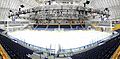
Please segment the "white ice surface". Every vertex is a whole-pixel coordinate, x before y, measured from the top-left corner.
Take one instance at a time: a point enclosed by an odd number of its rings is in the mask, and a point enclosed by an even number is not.
[[[104,38],[110,35],[110,33],[96,31],[92,30],[86,31],[79,30],[69,31],[41,31],[29,30],[25,30],[23,31],[19,31],[11,32],[7,33],[12,36],[28,43],[38,46],[46,48],[50,48],[50,44],[51,46],[51,48],[54,49],[58,50],[59,46],[59,44],[62,48],[63,49],[76,48],[81,46],[85,46],[86,45],[97,41],[102,39],[103,38]]]

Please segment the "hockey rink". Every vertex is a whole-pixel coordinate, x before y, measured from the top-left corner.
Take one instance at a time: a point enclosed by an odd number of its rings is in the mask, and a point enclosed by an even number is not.
[[[13,37],[18,38],[18,39],[34,45],[37,46],[46,48],[50,48],[50,45],[52,49],[54,49],[58,50],[60,45],[62,49],[76,48],[79,47],[87,45],[95,42],[109,36],[110,35],[111,35],[110,33],[97,31],[93,30],[87,30],[89,31],[83,30],[85,31],[80,30],[68,31],[56,31],[58,30],[54,31],[45,31],[29,30],[23,30],[25,31],[20,31],[10,32],[7,34]]]

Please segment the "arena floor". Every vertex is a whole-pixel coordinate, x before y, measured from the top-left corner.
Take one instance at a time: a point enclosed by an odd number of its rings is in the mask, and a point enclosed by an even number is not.
[[[23,31],[19,31],[11,32],[7,33],[12,36],[28,43],[38,46],[46,48],[50,48],[50,45],[52,49],[54,49],[58,50],[58,49],[60,45],[62,49],[76,48],[81,46],[85,46],[86,45],[97,41],[102,39],[103,38],[107,37],[112,34],[106,32],[102,32],[91,30],[86,31],[85,29],[84,31],[82,30],[66,31],[56,31],[58,30],[54,31],[45,31],[29,30],[25,30]]]

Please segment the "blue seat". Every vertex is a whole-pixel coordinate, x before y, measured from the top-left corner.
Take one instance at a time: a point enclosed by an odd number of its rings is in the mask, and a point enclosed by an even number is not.
[[[13,42],[11,39],[4,36],[0,34],[0,43],[6,51],[11,58],[12,59],[32,59],[28,57],[27,54],[33,54],[33,51],[20,45],[20,44]]]

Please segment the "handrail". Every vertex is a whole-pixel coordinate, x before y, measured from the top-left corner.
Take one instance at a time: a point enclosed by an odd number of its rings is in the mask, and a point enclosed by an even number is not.
[[[4,49],[0,43],[0,54],[1,54],[3,59],[12,59],[10,57]]]
[[[120,46],[119,46],[112,56],[111,59],[119,59],[120,51]]]

